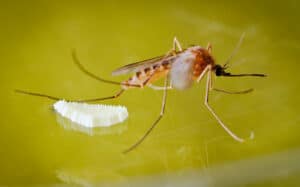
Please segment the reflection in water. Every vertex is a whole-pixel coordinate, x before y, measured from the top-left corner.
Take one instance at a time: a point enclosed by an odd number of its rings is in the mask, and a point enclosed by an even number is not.
[[[67,184],[73,185],[77,185],[85,187],[88,187],[93,186],[91,183],[86,180],[71,174],[65,171],[61,170],[57,170],[56,173],[57,178],[61,181]]]
[[[59,170],[55,173],[58,179],[68,184],[75,184],[83,186],[113,186],[118,187],[128,186],[132,187],[139,186],[170,186],[175,187],[188,186],[217,187],[246,186],[252,184],[258,184],[263,183],[263,186],[270,186],[269,183],[274,184],[274,181],[280,182],[291,177],[297,179],[297,184],[299,183],[300,163],[299,164],[300,154],[300,149],[298,149],[252,158],[211,167],[204,170],[188,170],[142,177],[127,177],[126,180],[122,180],[118,182],[108,183],[102,182],[98,178],[103,173],[90,170],[85,169],[76,171]],[[282,186],[287,186],[283,184]]]
[[[127,130],[127,122],[115,125],[108,127],[85,127],[74,122],[64,117],[57,113],[55,113],[57,122],[65,129],[67,130],[76,131],[87,134],[91,136],[96,135],[118,134],[120,134],[126,130]]]

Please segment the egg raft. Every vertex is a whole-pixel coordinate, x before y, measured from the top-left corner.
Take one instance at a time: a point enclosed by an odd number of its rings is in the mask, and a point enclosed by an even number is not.
[[[121,122],[125,121],[128,116],[128,112],[126,106],[118,106],[98,104],[91,104],[75,102],[71,102],[60,100],[53,104],[54,109],[57,113],[73,122],[88,128],[97,127],[108,127]]]

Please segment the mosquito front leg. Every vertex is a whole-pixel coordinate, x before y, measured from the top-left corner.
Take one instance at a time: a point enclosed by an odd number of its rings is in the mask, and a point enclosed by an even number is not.
[[[213,81],[212,78],[211,78],[209,86],[209,90],[212,91],[212,90],[215,91],[224,93],[229,94],[244,94],[252,92],[254,89],[252,88],[244,90],[238,91],[230,91],[222,89],[216,88],[215,88],[211,85],[213,84],[212,81]]]
[[[215,91],[224,93],[229,94],[244,94],[252,92],[254,89],[252,88],[244,90],[238,91],[230,91],[222,89],[216,88],[215,88],[211,85],[213,84],[212,81],[212,77],[209,85],[209,90],[212,91],[212,90]]]
[[[209,90],[214,90],[215,91],[224,93],[229,94],[244,94],[252,92],[254,89],[252,88],[246,90],[238,91],[230,91],[216,88],[212,88]]]
[[[208,67],[209,68],[207,77],[206,88],[205,100],[204,103],[208,109],[212,114],[218,122],[229,135],[237,141],[241,142],[245,142],[243,141],[245,140],[239,137],[230,130],[221,120],[211,107],[210,108],[209,101],[209,94],[211,86],[211,76],[212,72],[210,64]]]
[[[164,90],[162,102],[161,109],[160,113],[156,120],[155,120],[151,126],[141,138],[134,144],[130,147],[124,151],[123,152],[123,153],[127,153],[133,150],[134,149],[144,141],[145,139],[151,132],[155,127],[161,119],[163,117],[165,110],[166,101],[167,95],[167,90],[169,89],[166,89],[168,84],[169,77],[167,76],[165,80],[164,86],[165,88]]]
[[[203,78],[205,74],[206,74],[210,67],[208,66],[207,66],[200,75],[197,79],[197,83],[199,83]]]

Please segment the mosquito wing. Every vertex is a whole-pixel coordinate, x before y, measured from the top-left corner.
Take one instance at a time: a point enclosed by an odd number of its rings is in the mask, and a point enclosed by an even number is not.
[[[126,65],[115,70],[112,73],[113,76],[126,74],[134,72],[140,71],[140,70],[145,68],[156,64],[160,64],[163,60],[168,59],[170,59],[176,56],[172,55],[171,53],[170,55],[166,55],[160,56],[145,60],[130,64]]]

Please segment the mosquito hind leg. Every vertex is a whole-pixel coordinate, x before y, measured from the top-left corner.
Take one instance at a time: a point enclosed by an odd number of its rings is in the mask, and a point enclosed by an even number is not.
[[[52,96],[46,94],[33,92],[26,91],[17,89],[13,90],[17,93],[28,95],[40,97],[46,98],[48,99],[57,101],[58,100],[63,100],[63,99],[58,97]]]
[[[128,85],[122,82],[118,82],[105,79],[102,78],[87,70],[82,64],[79,60],[76,53],[75,49],[73,49],[72,52],[72,58],[74,63],[79,69],[81,71],[88,76],[92,78],[101,82],[110,84],[119,85],[127,86]],[[129,86],[135,87],[139,87],[139,85],[135,85],[133,84]]]
[[[86,99],[80,100],[75,101],[77,102],[93,102],[107,100],[111,99],[115,99],[119,97],[123,94],[125,90],[123,89],[122,89],[114,95],[106,97],[98,98]]]
[[[210,106],[209,103],[209,94],[211,86],[211,75],[212,71],[210,66],[207,74],[206,91],[204,104],[222,127],[231,137],[237,141],[241,142],[245,142],[243,141],[245,140],[239,137],[228,128],[222,121],[219,117]]]
[[[69,102],[90,102],[101,101],[105,100],[118,98],[121,94],[123,94],[125,90],[123,89],[122,89],[114,95],[107,97],[95,98],[87,99],[75,100],[62,98],[45,94],[41,93],[32,92],[21,90],[16,89],[15,92],[27,95],[35,96],[40,97],[46,98],[52,100],[58,101],[59,100],[65,100]]]

